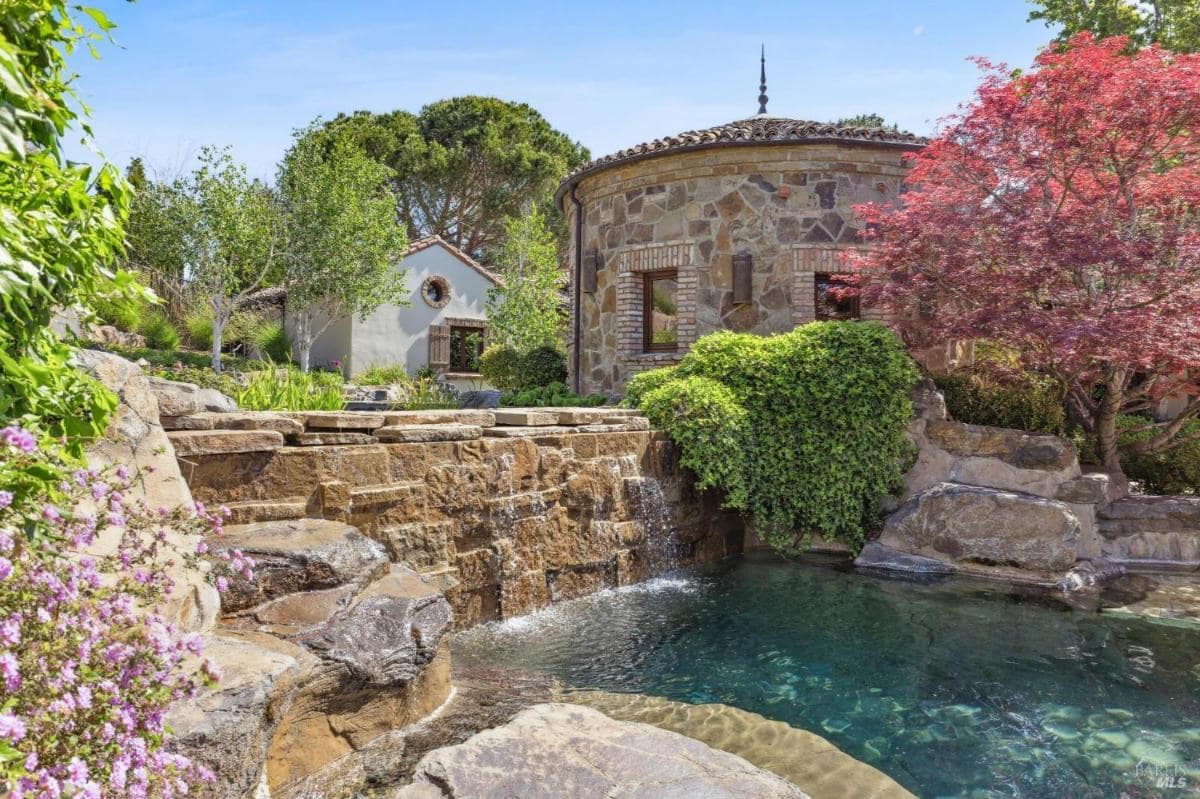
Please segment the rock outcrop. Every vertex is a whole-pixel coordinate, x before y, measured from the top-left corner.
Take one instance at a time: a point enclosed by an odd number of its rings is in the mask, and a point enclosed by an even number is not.
[[[75,356],[78,367],[89,373],[118,396],[119,402],[105,437],[89,448],[87,455],[90,464],[99,468],[123,464],[136,477],[128,497],[132,500],[143,499],[150,508],[191,506],[192,495],[181,473],[167,436],[160,423],[159,408],[152,378],[145,376],[136,364],[113,354],[92,350],[81,350]],[[206,631],[213,628],[219,607],[218,595],[203,573],[180,566],[171,568],[170,575],[175,583],[175,589],[168,601],[168,615],[183,628],[190,631]],[[177,552],[194,552],[199,539],[172,532],[167,539],[168,548]]]
[[[918,456],[905,477],[905,489],[879,536],[866,544],[856,561],[859,566],[920,573],[967,573],[1010,580],[1057,584],[1078,559],[1096,559],[1102,555],[1096,520],[1097,507],[1110,501],[1113,488],[1106,475],[1082,474],[1073,446],[1059,437],[956,422],[946,418],[945,402],[930,381],[924,381],[914,393],[915,416],[908,431]]]
[[[694,797],[708,799],[800,799],[806,796],[798,787],[737,757],[676,733],[637,723],[616,721],[592,709],[566,704],[541,704],[524,710],[506,725],[478,733],[462,744],[433,751],[418,763],[412,784],[391,792],[389,799],[482,799],[493,797],[521,797],[525,799],[575,799],[579,797],[612,797],[652,799]]]
[[[1122,499],[1101,508],[1099,512],[1099,529],[1103,554],[1108,559],[1125,564],[1157,567],[1200,568],[1200,497],[1139,496]]]
[[[859,560],[860,565],[884,565],[888,551],[925,560],[896,560],[896,567],[917,571],[958,571],[987,574],[1006,573],[1017,579],[1027,574],[1048,580],[1066,572],[1076,562],[1076,545],[1080,532],[1079,521],[1067,504],[1035,495],[955,483],[940,483],[915,495],[888,518],[879,538],[868,544]]]

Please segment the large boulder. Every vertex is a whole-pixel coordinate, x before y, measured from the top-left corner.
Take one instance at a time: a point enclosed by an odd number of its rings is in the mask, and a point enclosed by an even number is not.
[[[159,412],[163,417],[173,417],[186,416],[207,411],[216,412],[228,412],[237,410],[236,402],[215,389],[201,388],[195,384],[168,380],[157,376],[150,376],[147,380],[158,402]]]
[[[113,354],[92,350],[81,350],[75,356],[77,366],[90,374],[118,396],[119,404],[104,438],[89,448],[87,455],[90,464],[96,468],[123,465],[137,478],[128,493],[131,500],[143,500],[152,508],[190,506],[193,498],[182,476],[170,442],[160,423],[159,408],[151,382],[136,364]],[[170,569],[176,587],[168,602],[168,615],[189,632],[212,630],[219,608],[219,597],[203,571],[178,564]],[[177,552],[194,552],[199,539],[169,531],[167,544]]]
[[[1170,563],[1195,565],[1200,563],[1200,498],[1177,496],[1136,496],[1114,502],[1101,509],[1099,515],[1099,527],[1103,556],[1123,562]]]
[[[221,537],[213,542],[215,551],[238,549],[256,560],[254,581],[248,582],[238,578],[231,579],[230,588],[222,598],[222,607],[227,612],[235,612],[286,594],[332,588],[348,584],[363,585],[386,571],[388,559],[382,545],[362,535],[355,527],[332,520],[305,518],[229,526]]]
[[[422,719],[444,703],[450,692],[449,655],[445,637],[451,626],[451,608],[433,580],[395,565],[387,574],[370,584],[346,606],[336,610],[325,622],[290,639],[307,650],[313,660],[300,677],[301,687],[274,740],[268,758],[268,782],[273,795],[289,796],[292,787],[303,783],[328,764],[362,748],[391,731]]]
[[[289,708],[297,688],[297,681],[309,656],[301,649],[266,635],[225,633],[206,638],[204,655],[221,675],[216,689],[173,705],[164,722],[173,732],[171,747],[211,769],[218,779],[212,794],[221,799],[249,799],[260,795],[268,752],[276,730]]]
[[[503,726],[478,733],[461,744],[435,750],[418,762],[412,784],[393,791],[388,799],[488,799],[492,797],[521,797],[525,799],[575,799],[579,797],[608,797],[614,799],[800,799],[807,796],[798,787],[737,757],[676,733],[638,723],[616,721],[593,709],[557,703],[531,706]]]
[[[935,571],[940,563],[945,571],[956,570],[985,575],[1050,579],[1061,575],[1075,563],[1080,524],[1070,505],[1030,494],[952,483],[940,483],[912,497],[888,518],[879,539],[863,551],[858,564],[912,571]],[[888,563],[887,552],[904,556],[905,562]]]

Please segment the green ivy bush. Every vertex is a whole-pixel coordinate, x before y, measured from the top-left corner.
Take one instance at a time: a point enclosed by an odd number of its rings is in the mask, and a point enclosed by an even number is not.
[[[500,404],[507,407],[596,407],[602,405],[608,400],[606,396],[598,394],[583,396],[572,393],[564,383],[559,382],[537,388],[501,393]]]
[[[954,372],[932,377],[944,396],[949,414],[956,420],[971,424],[987,425],[1063,436],[1067,432],[1068,420],[1064,403],[1064,391],[1057,381],[1047,376],[1030,373],[1014,373],[996,374],[985,368]]]
[[[904,433],[912,412],[910,392],[918,373],[899,339],[883,325],[872,322],[817,322],[783,334],[766,337],[722,331],[700,339],[667,377],[637,377],[630,384],[638,406],[681,447],[683,462],[696,470],[702,483],[725,490],[725,504],[751,514],[757,533],[777,550],[791,554],[805,549],[812,533],[844,543],[853,551],[860,550],[868,530],[878,526],[880,498],[898,488],[913,451]]]
[[[732,507],[746,508],[750,500],[749,471],[747,461],[752,434],[748,412],[733,391],[720,382],[706,377],[693,376],[664,380],[640,396],[641,408],[654,426],[667,430],[681,451],[680,463],[696,473],[698,488],[720,488],[726,492],[725,502]]]
[[[486,348],[480,357],[480,372],[484,379],[497,389],[503,392],[515,391],[519,383],[518,377],[520,366],[521,355],[514,348],[497,345],[491,345]]]
[[[676,378],[675,371],[676,367],[668,366],[636,374],[627,384],[622,404],[629,407],[640,407],[644,396],[651,391]]]

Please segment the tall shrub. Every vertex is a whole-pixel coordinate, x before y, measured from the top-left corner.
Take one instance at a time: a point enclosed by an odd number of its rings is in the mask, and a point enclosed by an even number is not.
[[[495,261],[503,276],[503,284],[488,290],[489,341],[523,352],[543,347],[554,347],[560,341],[565,321],[565,309],[559,291],[560,270],[554,234],[548,227],[542,214],[535,207],[528,215],[506,219],[505,225],[505,241]]]
[[[697,471],[702,484],[723,488],[727,505],[752,515],[757,533],[778,550],[787,553],[802,550],[813,532],[844,543],[853,550],[860,549],[866,532],[879,522],[878,500],[898,486],[912,449],[904,434],[912,409],[909,393],[918,373],[899,340],[881,324],[867,322],[817,322],[768,338],[722,331],[700,339],[665,379],[651,371],[633,379],[629,390],[655,426],[666,431],[682,450],[684,462]]]

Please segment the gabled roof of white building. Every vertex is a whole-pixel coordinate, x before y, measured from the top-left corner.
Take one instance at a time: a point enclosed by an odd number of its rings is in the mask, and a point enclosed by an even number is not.
[[[475,271],[495,285],[503,285],[503,278],[488,268],[483,266],[460,249],[449,243],[436,234],[413,241],[403,255],[403,259],[434,246],[439,246],[471,269]]]

